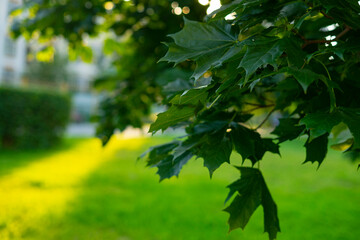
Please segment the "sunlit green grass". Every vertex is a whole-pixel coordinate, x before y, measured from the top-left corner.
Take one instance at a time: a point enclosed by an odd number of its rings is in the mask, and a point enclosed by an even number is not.
[[[69,138],[63,140],[59,145],[53,148],[45,150],[16,150],[0,149],[0,176],[8,174],[12,172],[12,170],[20,167],[24,167],[31,163],[44,157],[47,157],[60,151],[64,151],[74,147],[81,142],[84,138]]]
[[[144,161],[136,162],[137,156],[149,146],[166,141],[166,137],[142,140],[119,140],[111,152],[95,168],[91,168],[86,176],[77,181],[69,181],[61,187],[72,189],[71,198],[64,198],[65,204],[56,214],[51,209],[29,223],[19,222],[27,225],[22,233],[13,239],[81,239],[128,240],[183,239],[187,240],[208,239],[233,239],[256,240],[268,239],[263,231],[262,208],[258,209],[244,231],[236,230],[228,234],[227,213],[221,211],[224,207],[224,200],[228,191],[225,187],[239,177],[239,172],[230,166],[224,165],[216,172],[210,181],[208,171],[202,166],[202,160],[191,160],[180,175],[179,179],[173,178],[159,183],[156,169],[145,168]],[[341,239],[358,240],[360,235],[358,224],[360,217],[360,172],[356,172],[356,166],[343,159],[340,154],[331,151],[320,169],[316,170],[317,166],[309,164],[301,165],[304,159],[304,152],[300,140],[282,146],[282,158],[269,154],[260,165],[274,198],[278,205],[282,231],[277,239],[292,240],[303,239],[330,240]],[[35,159],[27,165],[12,167],[11,174],[15,174],[22,169],[30,168]],[[8,231],[6,223],[0,223],[0,233]],[[0,162],[9,157],[10,152],[4,155],[0,154]],[[240,164],[240,158],[234,154],[233,163]],[[0,164],[0,171],[6,172],[7,164]],[[8,174],[3,174],[0,178],[0,190],[2,181]],[[86,168],[86,159],[78,166]],[[25,158],[37,158],[28,153]],[[44,209],[51,208],[52,205],[44,204]],[[51,191],[51,187],[42,189],[42,191]],[[14,160],[21,161],[16,158],[17,153],[13,153]],[[74,146],[74,155],[79,154]],[[6,202],[6,195],[0,201]],[[71,152],[71,148],[66,150]]]

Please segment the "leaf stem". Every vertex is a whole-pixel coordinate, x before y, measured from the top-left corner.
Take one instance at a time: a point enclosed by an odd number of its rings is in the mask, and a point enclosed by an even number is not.
[[[234,120],[237,114],[237,112],[235,112],[231,119],[230,118],[229,124]]]
[[[210,106],[206,108],[209,109],[218,101],[222,94],[219,94],[216,98],[210,105]]]
[[[325,81],[323,81],[328,88],[329,89],[330,99],[330,112],[332,112],[336,107],[336,98],[334,90],[334,88],[333,88]],[[331,75],[330,74],[325,64],[319,60],[315,58],[316,62],[317,61],[323,66],[327,73],[329,80],[332,81]]]
[[[332,81],[331,75],[330,74],[327,68],[324,63],[319,60],[315,58],[316,62],[317,61],[323,66],[327,73],[329,80]]]

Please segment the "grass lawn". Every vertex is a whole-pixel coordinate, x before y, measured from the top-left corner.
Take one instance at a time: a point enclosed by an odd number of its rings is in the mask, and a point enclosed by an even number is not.
[[[142,161],[136,163],[136,158],[149,146],[161,143],[169,139],[159,137],[150,139],[115,139],[103,150],[97,140],[68,141],[69,147],[48,152],[22,153],[10,152],[0,153],[0,240],[30,239],[35,240],[49,239],[60,240],[91,240],[95,239],[114,240],[154,240],[183,239],[189,240],[210,239],[218,240],[223,239],[266,240],[268,235],[263,234],[262,208],[257,210],[244,231],[238,230],[228,233],[227,219],[229,214],[221,211],[224,207],[224,200],[228,191],[225,187],[239,177],[239,172],[230,166],[224,165],[216,172],[211,181],[206,168],[202,167],[202,160],[191,160],[179,177],[166,180],[159,184],[155,169],[145,168]],[[320,169],[316,170],[317,166],[309,164],[301,165],[305,157],[301,141],[296,141],[284,145],[281,149],[282,158],[268,153],[261,167],[273,196],[278,205],[280,222],[282,230],[277,239],[290,240],[310,239],[319,240],[358,240],[360,235],[358,224],[360,217],[360,172],[356,171],[356,166],[350,163],[332,150]],[[234,153],[232,161],[237,165],[240,161],[240,157]]]
[[[61,142],[58,146],[49,150],[35,150],[37,151],[31,150],[8,150],[0,149],[0,177],[7,174],[11,173],[13,169],[20,168],[18,167],[23,167],[39,159],[50,156],[50,155],[58,153],[60,151],[64,151],[74,147],[74,146],[79,143],[84,139],[76,138],[66,139]]]

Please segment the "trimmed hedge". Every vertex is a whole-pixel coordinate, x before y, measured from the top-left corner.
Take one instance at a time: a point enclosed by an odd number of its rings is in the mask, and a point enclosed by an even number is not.
[[[22,149],[37,148],[47,148],[56,144],[61,138],[69,120],[70,112],[70,97],[59,93],[9,88],[0,88],[0,146],[4,148],[18,148]]]

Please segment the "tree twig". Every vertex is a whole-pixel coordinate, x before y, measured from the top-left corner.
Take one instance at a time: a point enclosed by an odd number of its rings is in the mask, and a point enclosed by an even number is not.
[[[294,29],[290,30],[302,39],[302,40],[307,41],[307,39],[298,32],[298,31]]]
[[[265,105],[254,103],[247,102],[243,102],[244,104],[252,106],[262,107],[266,108],[264,107],[271,107],[275,105],[273,104]]]
[[[258,96],[262,99],[271,103],[274,104],[274,101],[270,99],[268,99],[264,96],[262,95]]]
[[[272,105],[265,105],[255,106],[255,107],[248,110],[242,112],[243,114],[250,113],[254,111],[259,109],[271,107],[275,106],[275,104],[270,104]]]
[[[309,45],[311,44],[322,43],[330,43],[336,41],[346,34],[346,33],[352,29],[350,26],[346,25],[345,29],[334,38],[335,39],[329,40],[321,39],[313,40],[309,40],[305,39],[304,41],[306,42],[302,45],[302,48],[304,48]]]
[[[267,115],[264,120],[260,123],[258,127],[255,128],[255,130],[257,130],[262,127],[272,114],[275,110],[275,108],[273,108]]]
[[[329,19],[333,20],[335,19],[331,16],[327,15],[324,11],[320,11],[323,15],[325,17]]]

